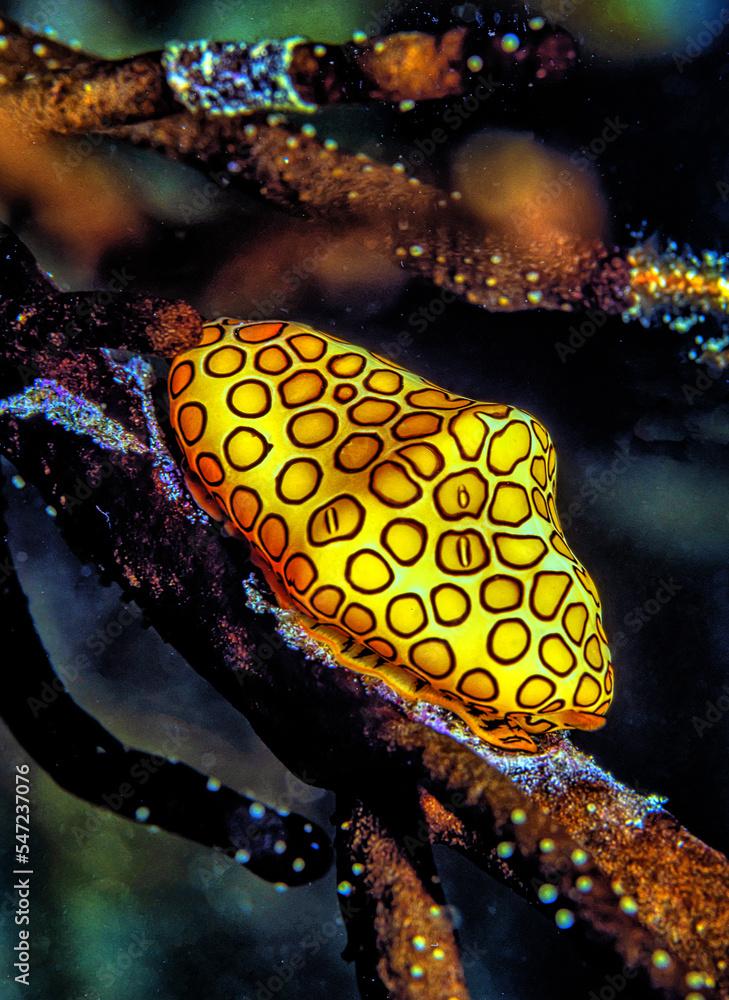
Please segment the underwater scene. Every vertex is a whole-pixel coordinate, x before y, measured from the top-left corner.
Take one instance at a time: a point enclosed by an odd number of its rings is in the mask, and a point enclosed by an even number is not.
[[[2,632],[1,1000],[565,1000],[729,1000],[729,7],[718,0],[545,0],[544,5],[398,0],[164,2],[20,0],[0,8],[0,609]]]

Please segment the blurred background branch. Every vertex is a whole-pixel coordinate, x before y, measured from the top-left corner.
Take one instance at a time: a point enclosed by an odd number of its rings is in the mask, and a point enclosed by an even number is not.
[[[440,38],[415,32],[355,41],[339,48],[318,43],[270,42],[271,51],[236,43],[176,43],[165,51],[114,61],[76,61],[78,52],[49,51],[29,75],[18,76],[12,57],[23,58],[29,42],[37,60],[46,45],[8,21],[8,83],[0,95],[0,126],[29,137],[5,154],[9,182],[18,184],[31,142],[48,144],[50,137],[92,132],[125,138],[203,167],[224,187],[254,189],[266,200],[329,225],[360,229],[367,252],[424,277],[446,292],[492,311],[600,309],[600,313],[688,330],[709,315],[724,324],[729,302],[728,264],[720,254],[665,253],[651,244],[616,247],[586,230],[570,202],[555,213],[540,189],[521,195],[515,211],[499,216],[487,201],[484,211],[460,190],[446,192],[364,156],[340,152],[334,140],[318,140],[313,126],[288,127],[276,113],[280,106],[312,110],[328,103],[397,100],[409,108],[420,102],[470,94],[474,112],[501,87],[512,90],[561,79],[577,60],[574,45],[566,33],[553,33],[541,16],[520,24],[521,38],[504,24],[455,29]],[[50,144],[45,155],[36,147],[32,159],[38,175],[38,200],[51,201],[54,216],[68,187],[61,181],[47,190],[43,182],[54,155]],[[729,342],[725,333],[707,343],[700,357],[723,369]],[[97,215],[100,244],[106,240],[103,232],[127,206],[112,204]],[[607,121],[600,136],[604,145],[617,139],[628,126],[617,118]],[[241,112],[239,92],[252,94],[252,115]],[[574,179],[563,169],[551,185],[572,187]],[[102,202],[106,179],[91,175]],[[281,68],[281,44],[290,63]],[[172,114],[182,104],[193,110]],[[135,228],[125,219],[127,234]]]

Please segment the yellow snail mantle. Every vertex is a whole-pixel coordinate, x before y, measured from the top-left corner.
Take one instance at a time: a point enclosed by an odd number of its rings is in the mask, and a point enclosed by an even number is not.
[[[532,735],[565,728],[596,729],[602,725],[613,694],[613,672],[596,587],[563,538],[555,505],[556,453],[546,429],[529,414],[512,406],[457,397],[377,355],[301,324],[222,319],[205,325],[200,344],[175,357],[169,379],[172,424],[186,458],[188,486],[199,505],[247,539],[280,604],[300,611],[304,626],[351,670],[379,677],[405,697],[427,700],[456,712],[481,739],[514,752],[536,750]]]

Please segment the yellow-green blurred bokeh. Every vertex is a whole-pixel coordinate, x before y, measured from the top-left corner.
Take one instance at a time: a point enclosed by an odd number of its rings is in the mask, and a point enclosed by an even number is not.
[[[548,0],[542,7],[551,20],[562,25],[579,37],[586,49],[602,56],[630,60],[640,57],[660,57],[705,48],[717,38],[726,23],[721,17],[726,8],[719,0],[640,0]]]

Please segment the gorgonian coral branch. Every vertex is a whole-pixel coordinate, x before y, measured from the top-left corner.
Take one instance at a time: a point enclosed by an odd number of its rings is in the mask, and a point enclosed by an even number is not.
[[[453,294],[492,311],[581,308],[595,305],[620,315],[632,300],[628,262],[599,241],[588,240],[569,233],[551,233],[543,239],[514,240],[485,232],[460,209],[460,193],[450,194],[407,175],[402,165],[388,166],[361,155],[354,156],[338,150],[336,142],[317,140],[310,125],[295,131],[276,121],[240,127],[236,124],[175,116],[121,130],[131,140],[201,165],[233,185],[254,185],[266,198],[286,208],[332,224],[366,227],[365,246],[397,260],[401,265]]]
[[[378,1000],[385,997],[401,1000],[420,995],[424,988],[429,996],[460,1000],[469,1000],[454,929],[428,841],[419,835],[423,819],[414,788],[408,782],[401,788],[395,781],[385,790],[368,790],[363,800],[340,795],[336,817],[337,841],[338,894],[349,937],[347,957],[355,962],[362,1000]]]
[[[96,482],[105,454],[83,427],[6,415],[0,419],[5,451],[59,512],[58,521],[74,551],[95,562],[139,601],[161,633],[248,718],[282,761],[309,780],[346,792],[367,787],[373,773],[406,774],[431,795],[424,799],[425,839],[447,836],[443,817],[452,814],[463,832],[462,849],[480,863],[488,856],[493,875],[528,889],[535,904],[548,910],[557,928],[585,925],[601,931],[630,963],[644,967],[655,983],[684,996],[687,980],[701,984],[704,997],[729,995],[725,957],[729,940],[729,914],[725,905],[729,874],[726,860],[680,827],[656,799],[627,790],[564,739],[552,741],[546,753],[533,759],[490,752],[456,728],[444,734],[442,722],[426,708],[410,709],[350,673],[318,663],[313,647],[301,649],[295,623],[260,604],[260,614],[247,606],[241,581],[251,571],[240,546],[234,551],[199,518],[191,518],[192,504],[158,471],[168,466],[145,455],[125,454],[96,488],[94,506],[68,503],[78,476]],[[43,378],[66,386],[89,404],[105,404],[121,425],[149,443],[150,384],[142,378],[147,368],[92,350],[96,331],[88,324],[79,338],[84,348],[72,352],[58,335],[78,307],[79,296],[65,297],[43,288],[22,252],[6,240],[3,297],[7,386],[13,386],[17,361],[43,364]],[[131,332],[115,331],[118,341],[142,343],[146,334],[139,326]],[[154,310],[139,303],[136,311],[125,306],[127,322],[134,324]]]
[[[96,60],[27,32],[6,20],[5,77],[14,84],[0,91],[0,117],[39,134],[71,135],[95,130],[115,134],[203,167],[226,186],[254,187],[265,199],[326,223],[367,227],[367,246],[436,284],[443,292],[492,311],[597,309],[644,323],[664,322],[685,331],[708,316],[719,322],[722,331],[707,337],[694,333],[698,347],[690,355],[722,368],[727,362],[726,262],[719,254],[661,253],[649,246],[615,247],[560,229],[535,235],[523,231],[491,232],[459,210],[460,192],[449,193],[405,175],[402,165],[389,166],[337,150],[335,142],[317,139],[312,125],[289,129],[277,118],[261,121],[261,113],[281,107],[309,111],[331,102],[379,100],[422,101],[471,94],[477,105],[501,86],[513,87],[561,76],[575,61],[574,45],[567,34],[551,30],[539,16],[454,28],[439,37],[411,31],[378,38],[360,37],[342,47],[296,39],[255,43],[172,43],[164,53],[151,53],[118,61]],[[32,40],[32,74],[16,72]]]
[[[167,78],[178,100],[189,110],[212,116],[234,116],[259,111],[289,111],[312,112],[327,104],[376,101],[407,102],[440,99],[472,92],[487,76],[490,84],[536,84],[566,75],[578,60],[575,43],[566,31],[550,28],[543,17],[501,16],[481,19],[472,27],[455,27],[438,36],[412,31],[370,38],[358,31],[352,42],[340,45],[294,38],[247,43],[206,40],[168,43],[162,58]]]
[[[228,185],[254,188],[275,204],[325,223],[363,228],[366,249],[395,259],[404,268],[436,284],[446,302],[461,298],[488,311],[505,312],[547,309],[565,311],[593,309],[647,325],[662,322],[684,333],[709,318],[721,325],[715,336],[694,336],[698,346],[689,355],[723,368],[727,363],[726,323],[729,304],[726,256],[712,252],[680,254],[672,243],[664,253],[649,244],[621,248],[562,229],[533,236],[525,232],[497,233],[486,230],[461,209],[461,192],[447,192],[407,174],[401,162],[392,166],[339,150],[335,141],[318,139],[312,124],[295,130],[275,118],[241,127],[237,123],[173,116],[113,131],[134,141],[205,168]]]
[[[5,96],[22,111],[30,112],[37,127],[58,132],[78,131],[88,114],[112,126],[139,116],[154,117],[182,108],[210,116],[232,116],[280,110],[310,112],[328,104],[379,101],[404,102],[432,100],[469,93],[483,84],[485,74],[490,85],[530,85],[565,76],[577,63],[576,43],[565,30],[550,27],[542,16],[517,16],[479,17],[471,26],[458,26],[437,35],[414,31],[371,37],[359,31],[350,43],[334,44],[300,38],[266,39],[251,43],[234,40],[169,41],[164,50],[122,60],[103,60],[57,41],[55,35],[37,34],[4,17],[0,22],[0,84],[23,84],[22,88]],[[50,95],[55,99],[49,103],[37,101],[38,95]]]

